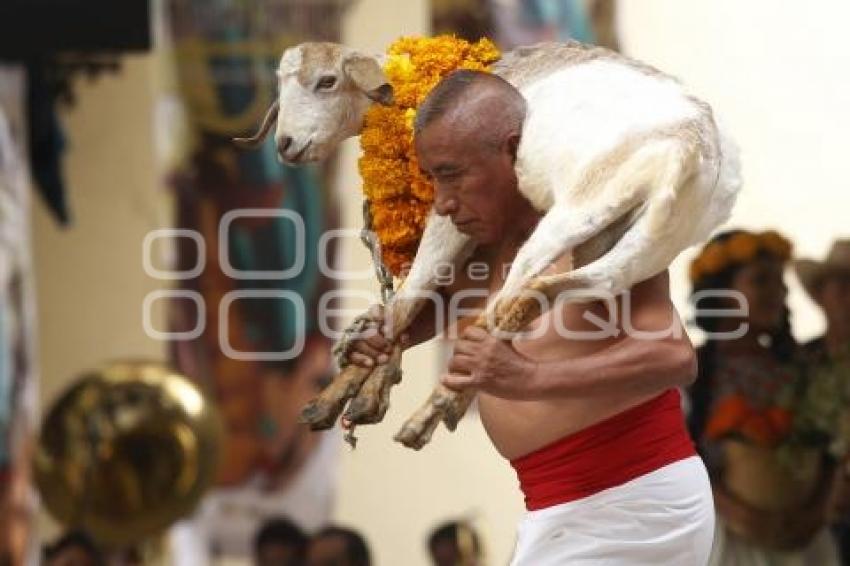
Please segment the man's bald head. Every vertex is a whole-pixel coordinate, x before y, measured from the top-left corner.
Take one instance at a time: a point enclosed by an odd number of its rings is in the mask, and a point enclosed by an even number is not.
[[[519,190],[516,166],[526,108],[525,100],[515,88],[497,76],[475,71],[458,71],[448,76],[434,88],[418,110],[414,124],[417,161],[421,171],[432,183],[434,190],[434,211],[440,216],[448,216],[460,232],[468,235],[480,244],[493,244],[500,241],[519,225],[526,226],[516,220],[526,211],[525,217],[537,219],[536,212]]]
[[[470,70],[458,70],[448,75],[430,92],[417,111],[414,126],[415,135],[419,134],[432,124],[439,121],[452,124],[459,135],[475,133],[480,141],[494,148],[498,148],[510,135],[519,135],[526,115],[526,102],[518,90],[502,78],[490,73]]]

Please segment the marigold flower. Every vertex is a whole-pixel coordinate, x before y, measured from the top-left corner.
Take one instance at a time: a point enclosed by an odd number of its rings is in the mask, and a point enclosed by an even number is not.
[[[384,71],[394,91],[394,104],[389,107],[375,104],[367,111],[360,139],[363,154],[359,161],[364,194],[369,201],[375,231],[380,241],[384,263],[397,277],[413,259],[433,202],[433,186],[422,174],[416,161],[413,143],[413,126],[417,108],[437,83],[449,73],[460,68],[485,70],[501,56],[492,41],[483,39],[473,44],[453,36],[440,36],[435,38],[402,37],[389,46]]]
[[[403,159],[373,158],[368,158],[364,156],[358,161],[359,171],[363,181],[363,193],[373,206],[383,201],[404,196],[409,192],[409,178],[407,165]]]
[[[411,197],[400,197],[381,202],[373,203],[371,207],[372,219],[372,227],[378,236],[382,247],[405,248],[416,245],[421,237],[431,205]]]
[[[700,259],[704,272],[708,274],[714,274],[720,272],[726,266],[729,257],[722,243],[716,242],[708,245],[702,253]]]
[[[393,274],[400,275],[405,275],[411,264],[416,252],[416,247],[409,248],[396,248],[388,247],[382,250],[382,260],[386,266]]]
[[[748,232],[741,232],[730,237],[726,244],[729,256],[733,261],[741,263],[749,261],[753,259],[757,253],[759,248],[759,240],[757,236]]]
[[[719,273],[733,265],[746,263],[753,260],[760,251],[768,253],[784,262],[791,258],[792,243],[774,230],[761,233],[741,232],[733,235],[723,241],[716,241],[707,245],[698,256],[691,263],[689,270],[689,276],[692,282],[696,282],[703,277]]]
[[[771,230],[765,232],[760,235],[760,240],[763,247],[782,260],[790,259],[793,247],[790,241],[775,231]]]

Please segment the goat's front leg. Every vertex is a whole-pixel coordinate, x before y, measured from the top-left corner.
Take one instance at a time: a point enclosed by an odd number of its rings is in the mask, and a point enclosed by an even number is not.
[[[356,396],[364,384],[376,374],[380,375],[383,373],[348,363],[348,356],[354,341],[363,338],[363,333],[371,328],[374,332],[375,313],[370,310],[354,319],[334,348],[337,363],[342,370],[320,394],[309,402],[302,410],[300,421],[309,425],[314,430],[324,430],[332,427],[350,399]]]
[[[312,400],[303,408],[300,419],[302,423],[308,424],[312,430],[324,430],[333,427],[337,419],[342,412],[348,400],[355,396],[372,372],[371,368],[363,368],[354,364],[350,364],[341,371],[328,386],[323,389],[317,397]]]
[[[403,286],[387,306],[385,320],[387,331],[387,339],[393,342],[409,327],[424,304],[435,297],[436,278],[444,266],[462,264],[474,249],[474,242],[467,236],[459,232],[448,218],[431,214],[414,262]],[[313,429],[330,428],[342,412],[349,399],[354,399],[345,416],[354,424],[368,424],[379,422],[383,417],[389,404],[390,388],[400,381],[401,348],[396,347],[388,363],[372,369],[365,369],[355,365],[348,365],[319,396],[308,404],[302,412],[302,421],[309,423]]]
[[[393,350],[388,362],[377,367],[365,381],[350,404],[345,414],[345,418],[354,424],[373,424],[381,421],[385,415],[389,405],[390,389],[401,381],[401,347],[396,345]]]
[[[353,424],[371,424],[381,421],[389,405],[390,388],[401,381],[401,346],[395,345],[388,361],[373,368],[364,368],[355,364],[346,363],[341,371],[325,389],[302,410],[301,421],[309,424],[313,430],[322,430],[332,427],[350,399],[352,401],[344,416]],[[404,329],[420,307],[422,302],[401,301],[395,300],[388,307],[387,327],[393,329]],[[346,333],[348,345],[339,349],[342,358],[347,357],[352,341],[358,339],[366,329],[370,321],[374,324],[371,313],[359,316]],[[386,337],[391,341],[401,332],[396,332]]]

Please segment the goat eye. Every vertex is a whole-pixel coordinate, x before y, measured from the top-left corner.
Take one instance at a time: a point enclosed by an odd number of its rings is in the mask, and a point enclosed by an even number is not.
[[[324,90],[333,88],[336,85],[337,79],[335,76],[331,75],[321,77],[316,84],[316,90]]]

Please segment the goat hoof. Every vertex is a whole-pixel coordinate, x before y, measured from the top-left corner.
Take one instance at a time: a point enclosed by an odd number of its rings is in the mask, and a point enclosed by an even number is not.
[[[311,429],[315,431],[328,429],[333,427],[337,419],[342,412],[348,400],[358,394],[361,387],[371,373],[371,370],[354,365],[350,365],[343,370],[320,394],[306,405],[301,413],[300,422],[309,424]]]
[[[373,396],[357,396],[350,404],[343,416],[354,424],[374,424],[381,421],[384,415],[380,410],[379,400]]]
[[[446,409],[442,420],[448,430],[454,432],[465,413],[465,407],[462,413],[459,408],[454,406],[448,406]]]
[[[400,351],[396,351],[388,363],[378,366],[358,391],[355,398],[351,402],[344,416],[355,424],[374,424],[380,422],[384,417],[389,406],[391,388],[401,380],[400,359]]]
[[[299,421],[310,426],[311,430],[315,431],[326,430],[333,427],[341,410],[341,409],[327,403],[323,403],[316,399],[314,399],[307,404],[302,410]]]
[[[413,450],[419,450],[429,443],[436,428],[441,421],[442,416],[441,412],[435,410],[426,420],[417,422],[417,421],[410,420],[404,424],[401,430],[395,435],[394,440]]]

